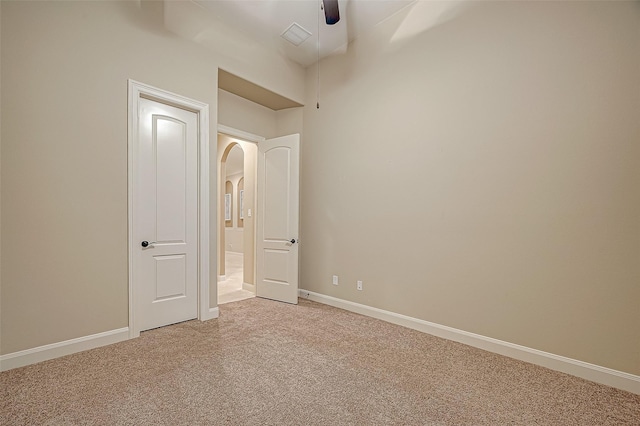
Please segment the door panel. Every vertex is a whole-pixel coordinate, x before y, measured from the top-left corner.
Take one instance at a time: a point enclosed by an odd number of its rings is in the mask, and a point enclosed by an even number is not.
[[[264,141],[258,145],[258,162],[257,193],[258,205],[256,265],[257,284],[256,288],[257,296],[296,304],[298,300],[298,253],[299,199],[299,135],[296,134]]]
[[[287,284],[289,281],[288,275],[290,254],[289,250],[281,250],[265,249],[264,252],[265,259],[264,260],[264,280],[277,283]]]
[[[180,255],[158,256],[154,256],[156,267],[155,275],[156,291],[154,302],[165,300],[169,298],[186,297],[186,255]]]
[[[156,141],[156,195],[157,209],[156,213],[157,241],[168,241],[185,242],[186,208],[187,180],[185,150],[186,123],[164,116],[153,116]]]
[[[264,217],[264,235],[265,239],[276,241],[283,238],[288,241],[291,234],[289,213],[290,211],[290,198],[288,195],[290,192],[290,178],[289,173],[291,166],[290,149],[287,147],[275,147],[263,153],[265,162],[264,171],[264,211],[268,213]]]
[[[134,246],[133,288],[135,324],[138,332],[198,317],[197,316],[197,248],[198,240],[197,159],[197,114],[146,99],[140,99],[138,144],[134,149],[134,241],[149,241],[148,247]]]

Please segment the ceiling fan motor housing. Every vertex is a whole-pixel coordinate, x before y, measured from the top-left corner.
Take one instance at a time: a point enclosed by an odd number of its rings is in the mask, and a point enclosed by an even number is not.
[[[323,0],[324,11],[325,15],[325,20],[327,25],[333,25],[337,23],[340,19],[339,11],[338,0]]]

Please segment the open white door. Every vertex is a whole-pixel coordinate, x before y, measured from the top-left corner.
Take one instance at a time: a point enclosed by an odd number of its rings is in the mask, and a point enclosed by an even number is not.
[[[258,144],[257,182],[256,271],[256,296],[296,304],[298,303],[298,243],[299,221],[299,134],[294,134],[264,141]]]

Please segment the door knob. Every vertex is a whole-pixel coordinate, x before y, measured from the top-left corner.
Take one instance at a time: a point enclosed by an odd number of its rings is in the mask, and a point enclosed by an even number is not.
[[[156,244],[156,242],[149,242],[145,240],[141,242],[141,246],[144,248],[148,247],[148,246]]]

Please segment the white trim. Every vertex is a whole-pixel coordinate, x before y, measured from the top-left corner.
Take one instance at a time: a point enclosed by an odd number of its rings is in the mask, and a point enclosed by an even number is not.
[[[392,323],[443,338],[541,366],[637,394],[640,394],[640,376],[635,375],[554,354],[484,336],[399,314],[302,289],[298,291],[300,297]]]
[[[206,313],[205,315],[201,316],[200,320],[202,321],[206,321],[212,319],[218,318],[219,316],[219,310],[218,306],[213,308],[209,308]]]
[[[4,371],[40,362],[107,345],[123,341],[129,339],[129,329],[126,327],[118,329],[73,339],[46,345],[0,356],[0,371]]]
[[[251,133],[220,124],[218,124],[217,132],[228,136],[240,139],[247,142],[259,143],[265,140],[265,138]]]
[[[249,283],[243,282],[242,287],[243,290],[249,291],[254,293],[255,295],[256,289],[255,284],[251,284]]]
[[[210,272],[209,257],[209,155],[209,105],[201,102],[129,79],[128,84],[128,222],[129,302],[129,332],[131,338],[138,337],[141,331],[135,328],[133,281],[133,250],[138,247],[138,242],[133,240],[133,185],[134,142],[138,134],[138,121],[139,101],[141,97],[148,98],[197,113],[198,117],[199,159],[199,188],[198,201],[199,205],[198,232],[199,237],[198,258],[198,319],[203,321],[210,318],[209,297],[210,293],[209,276]]]
[[[222,281],[226,280],[226,274],[222,275],[218,275],[218,280],[217,278],[218,283],[220,281]]]

